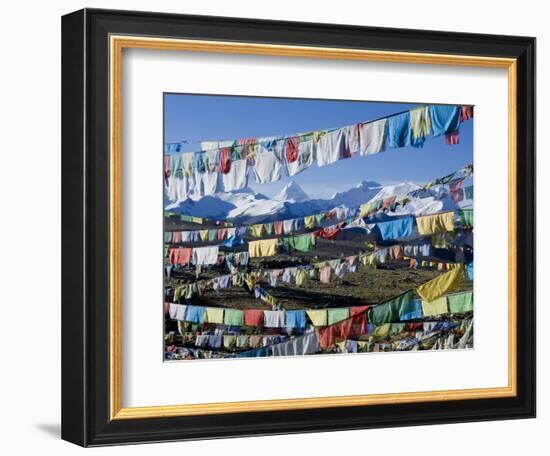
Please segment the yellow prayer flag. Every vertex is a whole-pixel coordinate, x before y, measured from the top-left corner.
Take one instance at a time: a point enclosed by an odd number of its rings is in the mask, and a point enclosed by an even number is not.
[[[448,308],[447,299],[446,295],[429,302],[422,300],[422,308],[423,316],[425,317],[439,315],[443,314],[448,313]]]
[[[254,224],[256,225],[252,225],[249,227],[252,235],[255,237],[261,237],[262,235],[263,229],[263,225],[261,224]]]
[[[420,235],[429,235],[431,234],[445,232],[454,230],[454,212],[449,212],[445,213],[426,216],[420,216],[416,217],[417,228]]]
[[[464,269],[462,264],[458,267],[431,280],[416,288],[416,291],[421,298],[425,301],[430,302],[457,288],[459,285],[463,276]]]
[[[372,204],[370,203],[366,203],[360,206],[359,218],[360,217],[364,217],[368,215],[371,212],[372,208]]]
[[[412,109],[410,111],[410,125],[412,133],[413,139],[424,138],[430,134],[431,126],[431,122],[429,113],[428,106]]]
[[[374,336],[377,337],[383,338],[388,336],[391,328],[391,323],[386,323],[379,326],[377,326],[374,332]]]
[[[185,176],[189,176],[193,175],[193,163],[194,153],[190,152],[192,153],[185,153],[181,156],[183,163],[182,169]]]
[[[223,344],[224,348],[229,349],[231,349],[235,347],[236,343],[236,337],[238,336],[232,335],[223,335]]]
[[[305,311],[312,322],[314,326],[327,326],[327,310],[325,309],[311,309]]]
[[[206,307],[205,310],[205,321],[206,323],[210,323],[223,324],[224,320],[224,309],[222,308]]]
[[[301,269],[298,269],[295,276],[295,281],[297,286],[302,286],[306,284],[309,278],[308,274],[305,270]]]
[[[343,352],[347,351],[345,349],[345,347],[346,341],[344,340],[341,341],[336,343],[336,344],[340,349]]]
[[[375,267],[376,267],[376,259],[375,255],[371,253],[372,254],[367,254],[362,256],[361,258],[361,262],[362,262],[364,266]]]
[[[314,227],[315,221],[315,216],[306,216],[308,217],[304,217],[304,222],[305,228],[306,228],[310,229]]]
[[[254,279],[252,275],[247,273],[243,273],[243,277],[244,281],[250,290],[252,290],[254,287]]]
[[[261,257],[274,256],[277,252],[277,245],[278,241],[275,237],[275,239],[262,240],[256,241],[250,241],[248,244],[250,257]]]

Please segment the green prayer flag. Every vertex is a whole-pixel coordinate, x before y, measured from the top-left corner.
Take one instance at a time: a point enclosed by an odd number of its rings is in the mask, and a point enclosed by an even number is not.
[[[333,309],[328,309],[328,325],[330,325],[349,318],[349,308],[331,308]]]
[[[469,186],[464,188],[465,198],[468,199],[473,199],[473,195],[474,189],[473,185]]]
[[[399,316],[395,306],[391,306],[391,302],[387,302],[373,307],[368,310],[368,321],[373,324],[377,326],[394,321],[399,321]]]
[[[449,310],[450,313],[463,313],[473,311],[473,291],[469,291],[463,293],[451,295],[447,295]]]
[[[415,294],[413,290],[409,290],[403,294],[393,299],[392,301],[397,308],[397,311],[400,318],[404,315],[409,314],[415,312],[417,308],[415,302]]]
[[[289,247],[297,251],[306,252],[310,251],[313,247],[315,243],[315,236],[311,234],[307,234],[305,235],[282,238],[283,245],[286,247]]]
[[[216,229],[212,229],[208,230],[208,239],[209,241],[213,241],[217,240],[218,230]]]
[[[459,209],[458,211],[459,215],[462,225],[469,226],[473,226],[473,209]]]
[[[234,309],[224,309],[224,324],[230,326],[243,326],[244,322],[244,313],[242,310]]]
[[[416,310],[414,290],[410,290],[382,304],[377,305],[369,309],[368,314],[368,319],[369,323],[373,323],[375,325],[381,325],[386,323],[399,322],[401,316],[414,312]]]

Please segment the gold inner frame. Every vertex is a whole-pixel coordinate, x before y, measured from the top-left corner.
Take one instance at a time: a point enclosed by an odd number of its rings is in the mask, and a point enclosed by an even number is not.
[[[110,254],[110,419],[133,419],[284,410],[421,402],[512,397],[517,395],[517,346],[516,333],[517,303],[516,274],[517,264],[516,191],[517,170],[516,166],[517,146],[516,126],[517,112],[517,60],[509,58],[400,52],[247,43],[123,36],[111,35],[110,41]],[[121,402],[122,376],[121,368],[122,344],[121,332],[122,328],[122,262],[121,249],[122,217],[121,196],[122,184],[121,105],[122,83],[121,74],[122,52],[125,48],[261,55],[327,59],[354,60],[495,68],[507,69],[508,73],[508,236],[509,251],[508,256],[508,385],[504,387],[362,395],[269,400],[123,408]]]

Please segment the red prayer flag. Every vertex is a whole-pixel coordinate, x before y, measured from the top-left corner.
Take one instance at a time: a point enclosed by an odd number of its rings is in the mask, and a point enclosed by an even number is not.
[[[172,232],[172,242],[174,243],[178,243],[182,242],[182,235],[181,231],[176,231]]]
[[[286,143],[285,152],[288,164],[289,163],[291,163],[297,160],[298,156],[298,152],[299,138],[297,137],[290,137],[292,138],[287,138]]]
[[[445,140],[446,144],[451,145],[455,145],[459,144],[459,132],[457,129],[456,131],[447,133],[445,135]]]
[[[227,234],[227,229],[225,228],[220,228],[222,229],[218,229],[217,238],[219,240],[223,240],[226,238]]]
[[[229,147],[224,148],[220,149],[220,172],[224,174],[230,173],[229,172],[231,168],[231,155],[232,149]]]
[[[192,248],[174,248],[169,250],[169,260],[170,264],[175,264],[186,265],[191,261]]]
[[[278,221],[274,222],[274,231],[276,235],[282,235],[284,231],[284,225],[283,221]]]
[[[473,118],[474,113],[473,110],[473,106],[463,106],[461,107],[460,116],[460,122],[463,122],[471,118]]]
[[[344,224],[344,222],[340,222],[333,228],[323,228],[314,232],[315,235],[322,238],[330,240],[336,237],[336,236],[341,229],[341,228]]]
[[[165,155],[164,158],[165,176],[165,177],[169,178],[171,174],[170,165],[170,157],[169,155]]]
[[[364,306],[356,306],[350,307],[350,317],[352,317],[358,314],[363,313],[367,310],[368,310],[370,306],[366,305]]]
[[[325,349],[328,349],[334,345],[336,339],[345,339],[357,337],[366,333],[367,331],[367,315],[365,312],[359,313],[341,322],[322,328],[318,330],[318,335],[320,346]]]
[[[262,325],[264,316],[264,314],[263,310],[259,309],[246,309],[248,310],[244,310],[244,321],[245,325],[250,326],[258,326]]]

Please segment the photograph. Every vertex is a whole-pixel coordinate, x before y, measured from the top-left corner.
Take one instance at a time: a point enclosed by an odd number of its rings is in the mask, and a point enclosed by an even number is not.
[[[242,96],[164,92],[163,97],[163,145],[156,151],[164,185],[163,294],[157,305],[164,318],[163,357],[164,362],[217,359],[474,349],[474,120],[474,105]]]
[[[536,36],[525,32],[515,10],[500,25],[460,7],[447,24],[419,22],[395,6],[385,22],[374,21],[371,4],[360,22],[360,8],[335,8],[322,20],[317,7],[292,16],[277,5],[277,17],[254,16],[232,4],[224,13],[83,8],[63,15],[61,31],[61,139],[61,194],[61,438],[84,447],[203,440],[264,436],[310,434],[349,430],[371,432],[376,451],[388,444],[382,433],[440,424],[435,438],[440,449],[467,423],[513,422],[531,437],[524,422],[536,416],[537,203],[536,122]],[[480,449],[494,443],[485,430],[472,440]],[[29,238],[16,230],[11,243],[22,259],[18,240]],[[52,167],[59,163],[39,148],[35,152]],[[49,204],[32,206],[44,215],[40,220],[50,219]],[[20,166],[11,166],[9,174],[21,186]],[[48,310],[52,328],[60,315]],[[437,6],[421,13],[437,18]],[[328,452],[340,451],[347,437]]]

